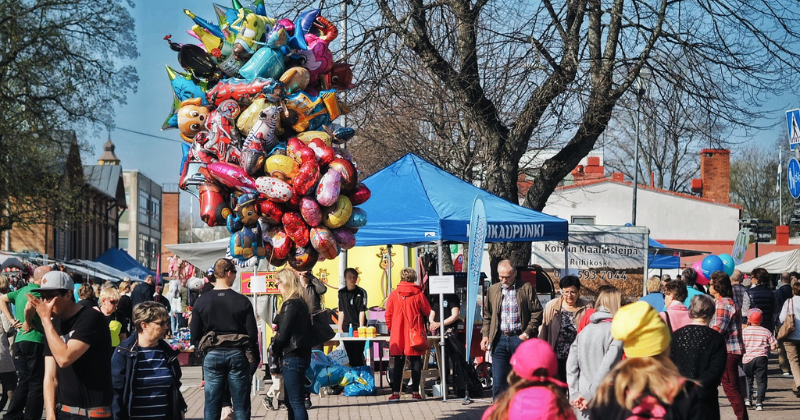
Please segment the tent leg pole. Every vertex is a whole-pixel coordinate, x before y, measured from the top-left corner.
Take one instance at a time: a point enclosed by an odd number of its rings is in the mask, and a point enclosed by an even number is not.
[[[439,315],[440,323],[439,333],[440,337],[440,357],[439,359],[441,363],[440,370],[441,368],[441,388],[442,400],[443,402],[447,401],[446,365],[445,344],[444,330],[445,332],[444,319],[445,321],[444,311],[443,294],[439,294],[439,307],[440,311]],[[438,275],[443,275],[443,242],[441,239],[437,241],[438,243],[438,262],[437,260],[438,268]]]

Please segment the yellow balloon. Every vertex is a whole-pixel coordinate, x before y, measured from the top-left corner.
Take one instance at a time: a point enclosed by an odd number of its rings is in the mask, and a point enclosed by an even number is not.
[[[237,119],[237,127],[241,133],[248,133],[252,130],[253,126],[259,119],[260,112],[267,106],[266,99],[265,97],[257,97],[240,115]]]
[[[307,131],[296,134],[296,137],[302,141],[306,145],[310,143],[313,139],[318,138],[322,140],[327,146],[331,146],[332,142],[332,138],[327,132],[323,131]]]
[[[343,226],[349,219],[352,214],[352,205],[348,197],[344,195],[340,195],[336,203],[332,206],[324,208],[323,215],[323,222],[326,227],[333,229]]]
[[[299,166],[295,160],[287,156],[275,154],[266,159],[265,170],[268,175],[282,180],[287,182],[296,176],[299,170]]]

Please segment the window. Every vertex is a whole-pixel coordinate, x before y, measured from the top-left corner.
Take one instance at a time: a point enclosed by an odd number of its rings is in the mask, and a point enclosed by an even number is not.
[[[587,225],[594,225],[595,223],[595,216],[572,216],[571,221],[572,224]]]
[[[138,217],[137,219],[139,224],[147,225],[149,221],[149,217],[148,213],[149,207],[149,198],[148,194],[144,191],[139,191],[138,196]]]
[[[128,238],[119,238],[118,243],[119,241],[119,248],[127,251],[129,245]]]
[[[160,229],[160,200],[156,198],[151,198],[150,203],[150,227],[156,229]]]

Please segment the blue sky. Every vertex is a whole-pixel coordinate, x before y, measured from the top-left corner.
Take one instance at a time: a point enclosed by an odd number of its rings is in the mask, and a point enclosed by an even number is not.
[[[161,131],[160,127],[169,112],[172,98],[171,88],[165,69],[166,64],[181,71],[174,51],[170,50],[163,37],[168,34],[172,35],[174,41],[187,43],[195,40],[185,33],[193,23],[181,10],[186,8],[211,21],[216,21],[211,0],[158,1],[154,0],[138,0],[132,11],[140,56],[135,63],[140,79],[137,93],[129,95],[127,105],[118,108],[116,121],[117,129],[111,132],[111,137],[116,146],[116,152],[124,169],[137,169],[158,183],[177,183],[181,151],[181,140],[176,130]],[[776,111],[758,124],[773,126],[753,133],[747,138],[737,136],[736,141],[745,141],[744,145],[755,144],[765,148],[771,147],[778,135],[785,135],[786,127],[784,110],[800,106],[792,93],[782,97],[769,99],[764,107]],[[85,137],[94,147],[93,153],[84,153],[84,163],[95,164],[103,150],[102,146],[109,134],[104,132],[97,132]],[[186,196],[182,201],[182,210],[188,211],[189,201]],[[228,5],[229,1],[217,0],[221,4]],[[125,130],[132,130],[142,134],[138,134]]]

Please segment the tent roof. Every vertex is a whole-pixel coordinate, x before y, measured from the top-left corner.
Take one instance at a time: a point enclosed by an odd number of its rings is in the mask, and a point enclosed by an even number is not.
[[[704,251],[699,251],[668,247],[649,237],[649,262],[650,260],[649,268],[654,269],[661,269],[680,268],[680,258],[699,255],[707,254],[710,252]]]
[[[358,230],[356,237],[358,246],[424,243],[440,240],[467,243],[468,239],[468,228],[474,197],[480,196],[485,206],[488,224],[487,242],[567,240],[568,221],[517,205],[487,192],[448,173],[414,154],[407,155],[364,180],[372,193],[370,200],[360,206],[367,214],[368,224]]]
[[[156,276],[156,273],[148,269],[126,252],[114,247],[111,247],[104,253],[95,259],[94,261],[107,265],[125,273],[125,276],[131,277],[133,279],[143,279],[148,275]]]
[[[761,267],[772,273],[779,273],[795,271],[800,271],[800,250],[794,248],[794,250],[779,252],[772,252],[735,266],[739,271],[750,273],[753,269]]]

